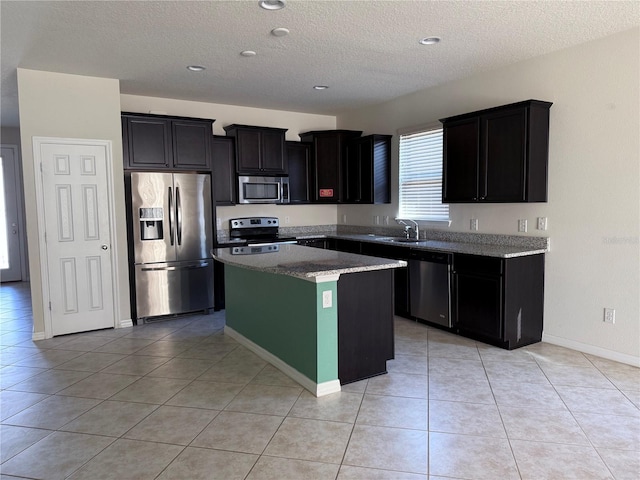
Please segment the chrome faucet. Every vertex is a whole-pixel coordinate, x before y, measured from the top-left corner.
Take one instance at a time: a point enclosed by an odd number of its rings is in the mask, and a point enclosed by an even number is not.
[[[395,218],[396,223],[406,226],[404,228],[406,238],[410,240],[412,231],[415,233],[415,240],[419,240],[419,227],[417,222],[411,219],[407,219]],[[413,225],[408,224],[405,222],[411,222]]]

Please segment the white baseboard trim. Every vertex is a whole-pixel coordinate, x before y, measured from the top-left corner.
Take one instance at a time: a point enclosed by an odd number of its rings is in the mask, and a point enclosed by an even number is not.
[[[120,328],[133,327],[133,323],[132,319],[124,319],[120,321],[118,326],[115,328]]]
[[[640,357],[621,353],[595,346],[543,333],[542,341],[548,343],[568,348],[607,359],[630,365],[637,367],[640,367]]]
[[[32,336],[32,340],[37,341],[46,339],[45,332],[33,332]]]
[[[252,341],[240,334],[229,326],[224,326],[224,333],[232,338],[278,369],[298,383],[317,397],[323,396],[341,391],[340,383],[338,379],[318,384],[277,357]]]

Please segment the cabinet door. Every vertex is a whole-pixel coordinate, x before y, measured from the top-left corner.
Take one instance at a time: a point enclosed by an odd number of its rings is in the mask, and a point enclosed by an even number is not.
[[[236,136],[237,162],[237,169],[238,173],[260,173],[261,138],[261,132],[257,130],[248,130],[239,129]]]
[[[525,182],[526,170],[526,133],[527,127],[526,108],[521,107],[481,116],[482,139],[481,144],[482,151],[479,176],[480,182],[480,199],[484,201],[499,202],[521,202],[526,200]]]
[[[474,201],[478,199],[479,138],[480,126],[480,121],[478,117],[445,123],[443,130],[443,203]]]
[[[370,142],[363,141],[359,139],[355,139],[350,141],[347,146],[347,153],[345,162],[343,179],[344,183],[343,189],[344,195],[343,201],[347,203],[372,203],[371,173],[371,168],[367,166],[367,158],[371,159],[371,151]]]
[[[211,145],[210,140],[212,132],[210,123],[204,122],[173,120],[171,123],[172,127],[173,143],[173,167],[178,169],[201,170],[210,170],[211,166]]]
[[[341,144],[338,136],[327,136],[317,137],[314,142],[315,166],[315,187],[312,198],[317,202],[328,203],[335,203],[341,200],[340,195],[341,172],[340,174]]]
[[[289,176],[289,185],[290,203],[309,203],[311,199],[310,195],[311,179],[310,146],[309,144],[297,142],[286,142],[286,154]]]
[[[502,319],[502,276],[484,276],[461,272],[453,274],[454,310],[454,326],[464,332],[476,334],[493,339],[501,340],[503,336]]]
[[[171,166],[171,155],[172,153],[170,120],[150,118],[140,118],[132,117],[127,119],[127,127],[129,151],[128,160],[128,164],[124,168],[139,169],[150,169],[167,168]]]
[[[286,168],[284,158],[284,133],[275,131],[265,130],[261,132],[261,164],[260,166],[263,171],[270,174],[286,174]]]
[[[216,205],[234,205],[236,196],[235,193],[236,189],[235,162],[235,142],[233,137],[213,136],[212,143],[213,184]]]

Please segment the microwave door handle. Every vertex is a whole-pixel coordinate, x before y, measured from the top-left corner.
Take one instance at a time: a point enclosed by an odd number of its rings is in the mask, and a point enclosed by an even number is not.
[[[182,235],[182,213],[180,193],[180,188],[176,186],[176,205],[177,227],[176,231],[177,243],[179,245],[181,245]]]
[[[174,217],[173,202],[172,187],[168,187],[168,199],[169,221],[169,227],[170,245],[174,246]]]

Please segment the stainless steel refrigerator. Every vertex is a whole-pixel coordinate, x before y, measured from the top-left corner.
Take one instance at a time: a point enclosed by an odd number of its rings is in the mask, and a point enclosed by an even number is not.
[[[203,310],[213,308],[213,262],[210,256],[212,245],[212,212],[210,176],[205,174],[179,173],[131,172],[131,211],[135,277],[136,315],[138,320],[159,316]]]

